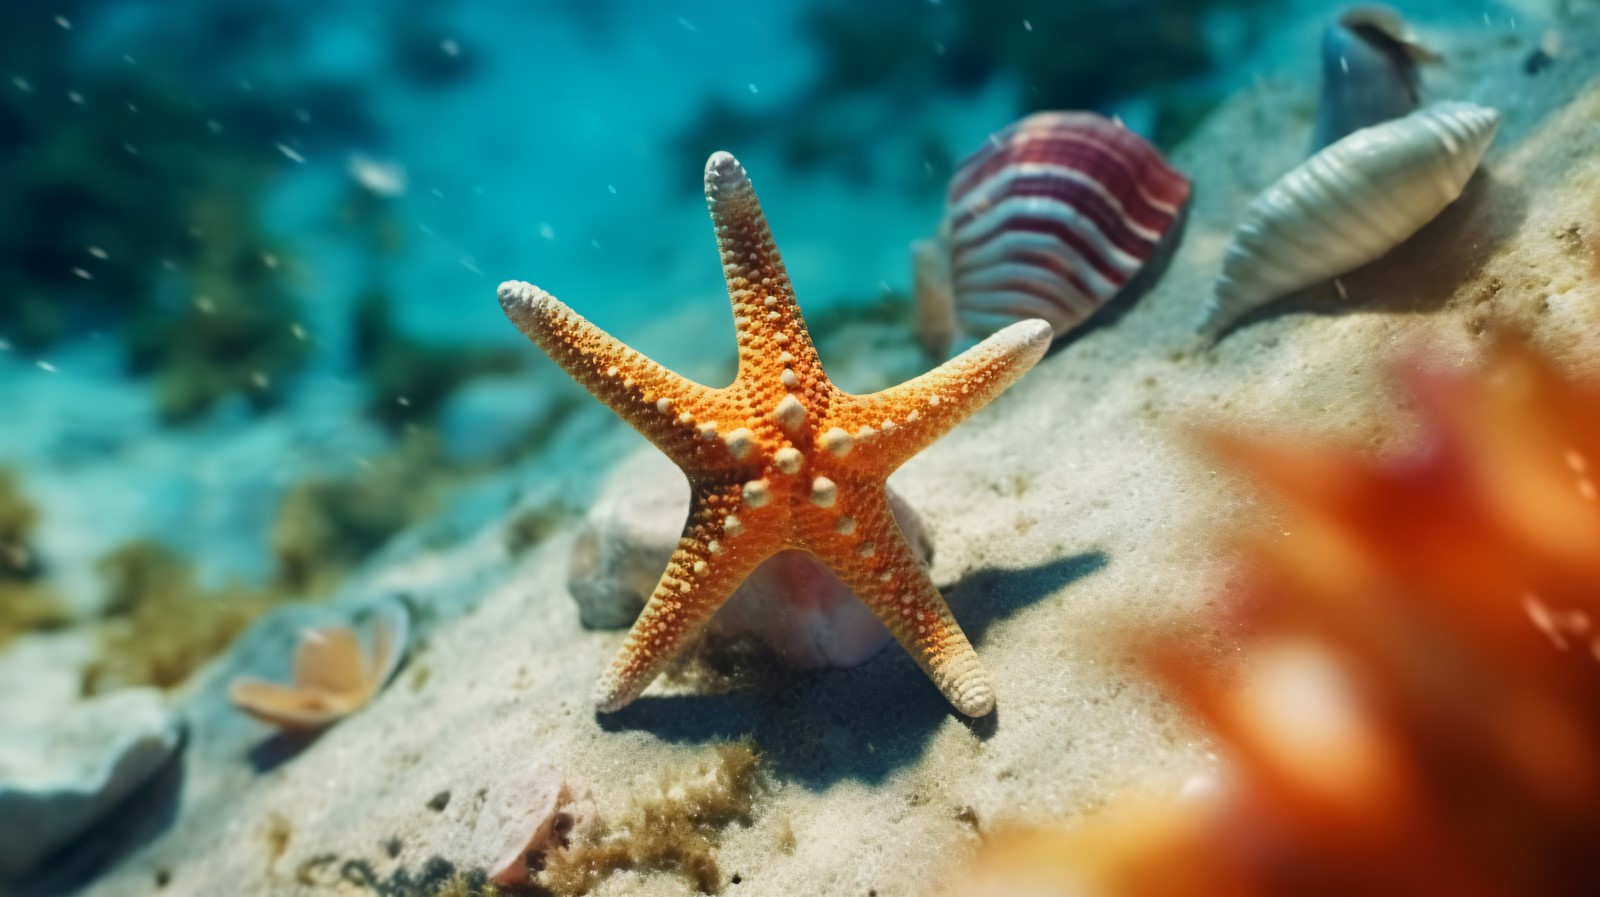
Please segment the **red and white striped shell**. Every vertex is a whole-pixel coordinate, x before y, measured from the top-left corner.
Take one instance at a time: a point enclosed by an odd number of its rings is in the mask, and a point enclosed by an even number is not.
[[[1040,112],[1011,124],[961,165],[951,181],[940,236],[914,246],[919,337],[932,354],[946,355],[958,329],[980,337],[1020,319],[1044,318],[1059,338],[1121,292],[1159,251],[1179,220],[1192,188],[1188,179],[1169,166],[1153,146],[1119,123],[1088,112]]]

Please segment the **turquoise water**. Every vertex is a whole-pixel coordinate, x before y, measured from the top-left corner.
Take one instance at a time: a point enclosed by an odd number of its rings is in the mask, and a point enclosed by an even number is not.
[[[714,149],[730,149],[753,171],[807,305],[821,307],[906,288],[905,245],[936,225],[942,186],[953,163],[1006,121],[1058,94],[1107,111],[1123,111],[1135,126],[1177,133],[1213,96],[1198,85],[1257,41],[1271,19],[1270,3],[1162,1],[1050,5],[895,2],[852,13],[852,3],[670,4],[613,3],[440,3],[415,12],[398,3],[323,3],[311,17],[292,4],[96,2],[11,10],[10,77],[36,82],[34,93],[7,96],[42,130],[90,116],[112,151],[123,136],[143,158],[182,153],[250,169],[251,215],[305,272],[290,286],[302,313],[316,324],[313,339],[337,348],[353,296],[375,285],[391,293],[400,322],[417,333],[512,341],[488,295],[509,276],[533,280],[591,313],[596,322],[627,334],[645,313],[695,302],[720,291],[697,191],[700,163]],[[368,200],[369,225],[389,233],[393,251],[377,256],[370,233],[339,220],[341,207],[358,200],[349,170],[354,156],[403,171],[403,192]],[[159,124],[145,123],[119,92],[172,104]],[[1085,58],[1086,69],[1039,81],[1051,55]],[[1128,57],[1160,27],[1175,30],[1146,62],[1129,66]],[[93,235],[59,233],[61,264],[72,269],[74,243],[93,244]],[[93,268],[144,263],[145,259],[76,259]],[[65,96],[75,83],[95,88],[82,106]],[[21,144],[66,153],[31,134]],[[106,215],[94,228],[136,227]]]
[[[280,3],[83,1],[0,11],[7,81],[0,102],[8,219],[0,230],[0,376],[13,405],[0,456],[43,506],[36,540],[81,607],[98,605],[94,559],[128,540],[153,537],[193,558],[210,582],[271,580],[278,563],[266,549],[283,491],[308,475],[355,476],[413,432],[444,430],[447,443],[473,443],[486,423],[507,446],[531,429],[556,446],[573,425],[548,418],[535,393],[570,389],[505,321],[492,296],[503,279],[531,280],[665,364],[711,380],[727,374],[733,335],[700,190],[702,162],[715,149],[736,152],[754,177],[807,314],[908,321],[909,244],[938,227],[944,186],[955,164],[1004,123],[1053,101],[1101,110],[1171,147],[1240,79],[1282,10],[1254,1],[1047,4],[959,2],[827,3],[437,3],[418,10],[397,2]],[[494,403],[494,393],[451,419],[449,405],[479,370],[519,369],[532,399]],[[898,367],[869,365],[852,388],[882,385]],[[386,361],[359,321],[385,320]],[[533,454],[498,452],[495,463],[533,463]],[[591,469],[555,451],[542,464]]]

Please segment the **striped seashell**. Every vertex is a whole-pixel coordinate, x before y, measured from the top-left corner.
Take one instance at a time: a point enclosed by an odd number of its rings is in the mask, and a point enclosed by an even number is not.
[[[950,185],[940,236],[914,246],[919,337],[932,355],[944,356],[959,329],[979,338],[1018,320],[1043,317],[1060,337],[1117,295],[1170,243],[1191,190],[1190,182],[1167,164],[1155,148],[1122,125],[1090,112],[1041,112],[1022,119],[997,134],[958,169]]]
[[[1419,63],[1439,62],[1440,57],[1420,42],[1419,38],[1398,12],[1386,6],[1372,5],[1350,8],[1324,31],[1322,46],[1322,80],[1311,150],[1317,152],[1354,131],[1407,115],[1420,107]]]
[[[1458,198],[1480,163],[1499,125],[1496,110],[1464,102],[1437,103],[1397,120],[1359,130],[1328,147],[1285,175],[1250,204],[1224,255],[1221,275],[1200,327],[1201,332],[1214,339],[1248,313],[1280,297],[1375,261],[1418,231]]]

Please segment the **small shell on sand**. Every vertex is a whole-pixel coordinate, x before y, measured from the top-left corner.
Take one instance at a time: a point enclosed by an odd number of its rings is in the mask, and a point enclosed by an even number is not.
[[[568,834],[589,824],[596,816],[588,788],[541,762],[533,761],[513,770],[500,781],[484,791],[480,810],[473,826],[470,855],[463,858],[470,865],[487,869],[492,883],[508,887],[526,887],[532,879],[528,856],[560,843]]]
[[[392,675],[405,653],[409,636],[409,617],[402,602],[390,599],[373,610],[370,658],[364,651],[352,627],[340,623],[304,631],[293,660],[292,685],[287,686],[249,677],[236,678],[230,686],[230,699],[239,710],[286,730],[309,730],[323,727],[364,706]]]
[[[1377,260],[1413,235],[1459,197],[1479,165],[1499,125],[1497,111],[1465,102],[1438,103],[1395,121],[1357,131],[1321,151],[1280,179],[1251,203],[1224,254],[1222,270],[1199,330],[1213,340],[1249,313],[1278,298]]]

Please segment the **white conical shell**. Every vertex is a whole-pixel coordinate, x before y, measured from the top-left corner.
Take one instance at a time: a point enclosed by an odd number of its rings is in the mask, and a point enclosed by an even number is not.
[[[1224,254],[1222,270],[1200,330],[1214,338],[1246,314],[1282,296],[1375,261],[1423,227],[1458,197],[1478,166],[1498,126],[1499,116],[1495,110],[1461,101],[1435,104],[1397,120],[1357,131],[1331,145],[1288,173],[1251,203]]]

